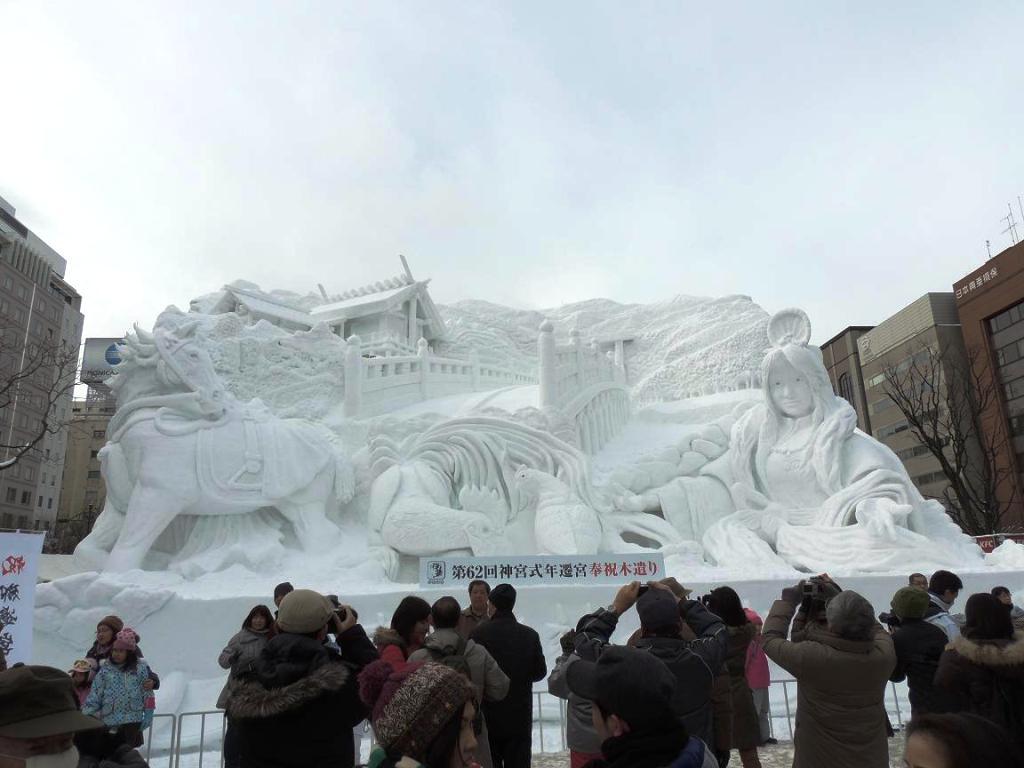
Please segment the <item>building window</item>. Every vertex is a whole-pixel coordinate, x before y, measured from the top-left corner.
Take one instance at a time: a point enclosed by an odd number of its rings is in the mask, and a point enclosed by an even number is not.
[[[925,474],[914,477],[912,479],[915,484],[919,486],[927,485],[945,480],[946,476],[943,472],[939,471]]]
[[[93,438],[100,439],[105,438],[105,430],[93,430]]]
[[[96,479],[100,478],[100,474],[101,474],[99,470],[89,470],[88,473],[88,479]]]
[[[3,528],[9,529],[13,528],[13,513],[3,513],[2,524]]]
[[[21,497],[20,503],[25,506],[29,506],[31,502],[31,491],[23,491]]]
[[[26,529],[28,525],[28,517],[25,515],[21,515],[18,517],[17,528],[20,529]]]
[[[880,439],[894,435],[909,429],[909,425],[907,421],[904,420],[899,422],[879,428],[875,432],[875,436]]]
[[[47,508],[48,510],[52,510],[53,503],[53,499],[51,496],[47,501]]]
[[[40,529],[41,521],[37,518],[34,522],[34,529],[38,531]]]
[[[17,497],[17,490],[9,486],[6,491],[6,503],[16,503]]]
[[[91,450],[90,453],[90,459],[94,459],[98,458],[98,450]]]
[[[900,460],[904,461],[931,453],[930,449],[926,446],[922,445],[912,447],[895,452],[897,456]]]
[[[43,503],[43,498],[40,494],[38,497],[37,507],[41,508]]]
[[[838,384],[840,396],[847,400],[851,405],[854,405],[854,400],[852,379],[849,373],[843,373],[839,378]]]

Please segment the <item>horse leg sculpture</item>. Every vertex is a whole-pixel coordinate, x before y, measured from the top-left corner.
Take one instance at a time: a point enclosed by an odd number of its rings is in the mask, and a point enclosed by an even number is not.
[[[302,501],[296,500],[281,500],[277,505],[280,512],[293,526],[296,536],[305,552],[324,552],[334,547],[338,539],[338,529],[327,520],[323,500]]]
[[[127,513],[119,535],[107,561],[106,571],[123,571],[141,568],[144,558],[156,540],[165,529],[185,508],[186,504],[170,489],[138,482],[132,492]]]

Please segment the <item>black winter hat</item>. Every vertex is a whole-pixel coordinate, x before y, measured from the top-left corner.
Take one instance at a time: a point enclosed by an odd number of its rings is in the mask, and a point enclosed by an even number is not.
[[[508,611],[513,610],[516,602],[517,593],[513,586],[506,583],[498,585],[492,589],[489,596],[489,600],[497,610]]]
[[[678,684],[676,677],[664,662],[647,652],[623,646],[609,646],[595,662],[579,659],[569,666],[566,673],[567,686],[576,695],[597,703],[605,713],[618,715],[635,729],[649,723],[660,723],[671,710],[672,699]]]

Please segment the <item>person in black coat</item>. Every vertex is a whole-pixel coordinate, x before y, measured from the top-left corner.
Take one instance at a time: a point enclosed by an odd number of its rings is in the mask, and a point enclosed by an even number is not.
[[[227,714],[238,731],[242,765],[246,768],[352,768],[354,761],[353,727],[368,715],[359,695],[357,678],[360,671],[379,656],[350,607],[342,620],[326,597],[310,590],[294,590],[281,601],[277,623],[279,634],[269,641],[258,659],[240,674],[227,707]],[[329,628],[335,633],[341,655],[323,643]]]
[[[929,608],[929,595],[919,588],[907,586],[897,591],[891,601],[892,610],[900,622],[891,634],[898,662],[891,675],[890,680],[897,683],[907,679],[912,714],[915,718],[923,715],[956,712],[961,708],[957,698],[946,691],[934,685],[934,677],[947,642],[946,633],[939,627],[923,619]]]
[[[491,619],[477,627],[471,634],[471,639],[489,652],[510,680],[508,695],[502,701],[484,701],[483,706],[494,768],[521,768],[531,765],[533,684],[545,678],[548,671],[537,631],[518,622],[513,612],[516,599],[516,590],[510,584],[501,584],[492,589],[489,599],[493,612]]]
[[[687,731],[713,747],[715,742],[711,700],[713,683],[723,667],[729,640],[727,628],[720,618],[706,609],[700,602],[678,597],[666,586],[652,582],[641,598],[639,581],[621,587],[608,609],[601,609],[581,619],[576,638],[576,652],[585,658],[599,658],[606,649],[611,648],[610,639],[617,626],[620,616],[636,604],[641,624],[640,638],[635,643],[635,647],[660,659],[672,672],[678,682],[672,698],[673,709],[686,725]],[[694,641],[681,638],[683,620],[697,637]]]

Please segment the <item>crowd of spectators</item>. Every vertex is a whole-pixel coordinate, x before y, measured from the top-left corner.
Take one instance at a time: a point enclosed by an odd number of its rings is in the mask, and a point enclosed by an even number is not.
[[[1005,586],[971,595],[955,614],[964,583],[949,571],[912,575],[877,620],[871,602],[822,575],[785,588],[763,620],[727,585],[698,598],[674,579],[622,585],[606,607],[588,613],[560,637],[560,653],[549,676],[540,635],[516,617],[517,590],[508,584],[471,583],[465,608],[450,594],[430,603],[412,594],[401,599],[388,624],[367,635],[354,608],[331,596],[283,583],[274,590],[274,607],[254,605],[216,660],[228,674],[216,705],[225,711],[223,761],[226,768],[354,767],[360,760],[360,731],[368,724],[374,736],[370,768],[527,768],[532,761],[534,684],[546,678],[549,692],[567,701],[566,733],[572,768],[725,768],[735,755],[743,768],[760,767],[759,748],[772,743],[769,660],[797,680],[793,768],[888,768],[891,728],[884,701],[888,683],[907,680],[912,717],[907,726],[904,764],[912,768],[1024,767],[1024,635],[1016,634],[1024,619]],[[160,680],[142,654],[139,635],[115,615],[97,624],[94,644],[66,671],[24,664],[0,673],[0,757],[27,766],[145,766],[138,749],[152,717]],[[612,641],[621,618],[635,608],[640,628],[619,645]]]

